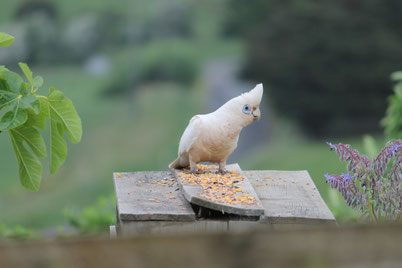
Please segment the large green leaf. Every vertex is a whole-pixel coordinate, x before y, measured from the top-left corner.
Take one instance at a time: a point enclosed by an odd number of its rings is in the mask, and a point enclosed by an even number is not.
[[[46,119],[49,118],[49,108],[48,104],[46,100],[42,98],[39,98],[40,107],[39,109],[39,113],[37,114],[32,110],[27,110],[28,112],[28,119],[26,123],[27,125],[32,126],[38,127],[40,129],[45,130],[46,128]]]
[[[10,128],[9,133],[16,156],[19,168],[19,174],[22,185],[27,188],[33,191],[37,191],[39,190],[42,172],[42,165],[38,158],[39,157],[46,157],[46,146],[42,136],[34,127],[24,125],[17,128],[11,129]],[[24,142],[31,148],[32,152],[31,152],[25,147]]]
[[[4,114],[0,121],[0,131],[2,131],[14,128],[24,124],[27,119],[27,113],[24,109],[20,109],[19,102],[17,102],[13,109],[9,111]]]
[[[14,134],[26,142],[32,150],[36,156],[41,158],[46,157],[47,154],[46,145],[42,136],[38,130],[26,124],[24,124],[24,125],[14,129],[12,131]]]
[[[26,91],[27,86],[19,75],[13,72],[2,70],[2,77],[1,81],[5,82],[0,84],[0,110],[4,109],[5,114],[3,116],[0,121],[0,131],[2,131],[17,127],[25,123],[27,119],[27,109],[32,109],[35,113],[39,113],[39,101],[36,96]]]
[[[33,77],[32,73],[30,69],[26,63],[21,63],[20,61],[19,65],[21,69],[30,83],[31,83],[32,86],[33,84]]]
[[[72,143],[77,143],[81,140],[82,134],[82,127],[81,120],[72,103],[69,99],[64,96],[62,92],[51,88],[48,97],[42,99],[47,102],[50,120],[51,147],[50,156],[50,169],[51,173],[55,173],[66,159],[67,155],[67,145],[64,138],[65,132]]]
[[[13,44],[14,38],[14,37],[8,34],[1,32],[0,33],[0,47],[4,47],[9,46],[12,42]]]

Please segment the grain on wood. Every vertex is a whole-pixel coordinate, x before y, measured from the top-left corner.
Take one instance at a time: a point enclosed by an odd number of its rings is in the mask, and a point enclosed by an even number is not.
[[[126,221],[133,220],[139,220],[143,221],[150,220],[179,221],[195,221],[195,214],[190,205],[183,197],[180,192],[176,180],[172,177],[172,173],[168,171],[147,171],[145,172],[129,172],[131,173],[118,172],[114,173],[114,183],[116,194],[117,209],[119,218]]]
[[[196,184],[189,184],[185,181],[180,178],[178,174],[183,171],[178,170],[174,170],[176,174],[177,180],[181,190],[186,200],[193,204],[215,210],[223,213],[227,213],[248,216],[259,216],[264,213],[264,209],[261,202],[248,179],[244,174],[237,163],[231,165],[227,165],[226,167],[228,171],[236,171],[244,176],[244,180],[241,185],[242,190],[244,194],[247,194],[255,199],[255,204],[246,205],[240,204],[232,204],[228,203],[214,202],[203,197],[200,195],[203,193],[203,189]]]

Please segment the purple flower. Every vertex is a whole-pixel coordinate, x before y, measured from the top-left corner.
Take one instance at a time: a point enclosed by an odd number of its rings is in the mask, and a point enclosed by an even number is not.
[[[330,142],[325,142],[330,146],[331,150],[334,149],[336,149],[336,147]]]
[[[354,177],[352,176],[350,176],[349,172],[346,174],[342,173],[343,181],[349,181],[347,180],[352,181],[350,180]]]
[[[337,179],[334,175],[330,175],[327,173],[323,176],[325,176],[326,180],[327,183],[331,183],[331,184],[339,181]]]
[[[331,178],[329,174],[328,173],[324,174],[324,175],[326,179],[327,184],[329,182]]]
[[[400,146],[401,145],[396,144],[392,147],[389,147],[389,148],[391,155],[392,155],[397,151]]]

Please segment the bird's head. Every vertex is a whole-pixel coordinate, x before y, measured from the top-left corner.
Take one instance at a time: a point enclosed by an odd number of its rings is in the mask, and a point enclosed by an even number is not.
[[[260,83],[254,87],[251,91],[244,93],[239,96],[232,99],[226,103],[223,107],[227,110],[236,115],[236,119],[244,126],[245,126],[260,118],[261,113],[259,108],[263,94],[263,85]]]

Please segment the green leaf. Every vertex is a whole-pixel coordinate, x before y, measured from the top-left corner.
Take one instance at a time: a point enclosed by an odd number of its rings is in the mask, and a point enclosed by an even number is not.
[[[0,65],[0,72],[5,71],[9,71],[9,69],[7,69],[4,65]]]
[[[40,76],[36,76],[33,80],[33,85],[35,88],[39,88],[43,85],[43,81],[44,82],[42,77]]]
[[[48,102],[41,98],[39,100],[39,113],[35,114],[33,110],[28,110],[28,119],[26,123],[30,126],[34,126],[44,130],[46,129],[46,119],[50,117],[49,112]]]
[[[65,130],[64,126],[60,123],[58,119],[55,119],[56,116],[54,112],[50,112],[51,116],[50,128],[51,136],[51,144],[50,167],[50,171],[53,175],[57,171],[64,162],[67,156],[67,146],[66,142],[64,138]]]
[[[35,153],[36,154],[43,155],[43,150],[44,142],[42,137],[40,133],[33,128],[25,127],[14,129],[10,129],[9,133],[11,140],[15,153],[17,160],[19,168],[19,174],[20,180],[23,186],[33,191],[38,191],[40,186],[41,177],[42,171],[42,165]],[[24,145],[24,140],[29,145],[35,154],[33,153],[27,150],[27,149]]]
[[[27,119],[27,109],[32,109],[35,113],[39,113],[39,108],[40,106],[38,98],[30,93],[25,93],[25,84],[22,79],[19,75],[13,72],[7,71],[3,71],[2,73],[4,76],[5,80],[0,80],[5,82],[0,84],[0,110],[4,109],[5,114],[3,116],[0,121],[0,131],[2,131],[17,127],[25,123]]]
[[[22,89],[24,81],[23,80],[18,74],[10,71],[3,71],[2,73],[4,77],[4,80],[6,80],[7,84],[5,87],[6,88],[0,88],[0,90],[4,90],[9,91],[15,93],[20,93]]]
[[[12,132],[17,136],[26,142],[32,150],[36,156],[42,158],[47,156],[47,154],[46,145],[42,136],[39,131],[34,128],[34,127],[24,124],[23,126],[13,129]]]
[[[76,143],[80,142],[82,135],[82,125],[81,120],[77,112],[70,99],[64,96],[62,92],[51,88],[48,97],[49,109],[54,115],[50,114],[51,118],[58,119],[59,122],[66,128],[67,134],[69,138],[72,143]]]
[[[48,105],[48,112],[50,119],[50,132],[51,140],[50,163],[50,170],[52,174],[56,172],[66,159],[67,155],[67,145],[64,138],[66,131],[68,137],[72,143],[77,143],[81,140],[82,134],[82,127],[81,120],[72,103],[69,99],[64,96],[62,92],[51,88],[48,97],[42,97],[42,99],[46,101]]]
[[[0,131],[2,131],[14,128],[19,126],[25,123],[27,119],[27,113],[24,109],[19,109],[19,107],[18,102],[14,107],[14,109],[9,111],[4,114],[0,121]]]
[[[18,63],[21,69],[32,86],[34,84],[33,81],[33,77],[32,73],[30,69],[26,63],[20,63],[22,62]]]
[[[14,41],[14,37],[8,34],[1,32],[0,33],[0,46],[3,47],[9,46]]]

